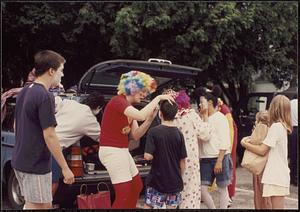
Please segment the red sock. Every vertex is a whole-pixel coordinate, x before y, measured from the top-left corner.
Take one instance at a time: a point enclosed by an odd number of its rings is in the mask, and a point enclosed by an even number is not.
[[[128,204],[127,206],[130,208],[136,208],[136,205],[140,195],[140,191],[141,192],[143,188],[143,184],[141,179],[138,173],[135,177],[133,177],[131,185],[131,189],[129,197]]]
[[[130,208],[128,205],[128,203],[130,195],[128,195],[128,193],[131,189],[132,185],[132,181],[122,183],[114,184],[113,185],[115,192],[115,200],[112,206],[112,208],[124,208],[122,209]]]

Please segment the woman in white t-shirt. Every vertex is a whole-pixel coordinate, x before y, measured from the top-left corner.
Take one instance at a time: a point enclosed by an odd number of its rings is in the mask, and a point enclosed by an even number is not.
[[[292,132],[291,115],[291,108],[289,99],[283,95],[277,95],[272,99],[269,110],[270,120],[270,127],[267,136],[261,145],[254,145],[244,140],[241,141],[242,146],[248,150],[256,154],[261,155],[266,155],[269,151],[268,159],[263,174],[262,178],[263,190],[263,197],[271,197],[272,209],[284,209],[284,197],[289,195],[290,178],[287,155],[287,134]]]

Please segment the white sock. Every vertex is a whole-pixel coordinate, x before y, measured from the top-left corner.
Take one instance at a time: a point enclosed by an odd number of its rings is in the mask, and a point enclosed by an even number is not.
[[[218,187],[218,189],[220,193],[220,209],[227,209],[227,208],[229,204],[229,196],[227,186],[223,187]]]
[[[206,206],[209,208],[207,209],[216,209],[215,205],[211,196],[208,191],[208,186],[204,185],[202,185],[201,188],[201,198]]]

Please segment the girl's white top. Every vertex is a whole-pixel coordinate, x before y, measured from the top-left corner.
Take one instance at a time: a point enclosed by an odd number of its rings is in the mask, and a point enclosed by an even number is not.
[[[288,143],[287,136],[287,131],[282,124],[283,123],[278,122],[272,124],[268,132],[267,136],[263,142],[266,145],[270,147],[268,158],[263,174],[261,183],[265,184],[269,184],[281,186],[285,187],[289,187],[290,183],[290,179],[287,155],[288,147],[287,148]]]
[[[212,127],[212,133],[210,139],[207,141],[203,141],[199,143],[199,146],[200,158],[214,158],[218,157],[220,150],[226,150],[225,154],[229,154],[231,151],[230,131],[228,121],[226,117],[221,112],[217,111],[212,115],[208,117],[208,122]]]

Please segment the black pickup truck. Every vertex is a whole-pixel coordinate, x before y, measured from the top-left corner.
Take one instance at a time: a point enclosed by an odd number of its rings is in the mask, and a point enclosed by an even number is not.
[[[146,104],[154,97],[162,92],[166,88],[173,87],[174,85],[189,89],[196,86],[194,81],[201,73],[202,69],[172,64],[169,60],[152,59],[147,61],[117,59],[119,60],[112,60],[99,63],[90,68],[82,77],[78,84],[78,90],[76,94],[60,93],[59,95],[64,98],[74,99],[80,101],[94,91],[99,91],[104,95],[106,102],[117,93],[117,87],[121,74],[125,73],[132,70],[139,70],[149,74],[157,80],[158,87],[156,92],[146,97],[144,101],[138,105],[134,105],[139,109]],[[20,190],[15,176],[10,164],[15,138],[13,131],[13,114],[15,103],[15,99],[11,98],[6,102],[7,114],[3,122],[1,132],[1,174],[2,184],[7,188],[8,198],[13,209],[21,209],[25,201],[20,194]],[[75,178],[75,183],[71,185],[64,184],[61,178],[59,186],[53,201],[54,204],[59,204],[61,208],[76,208],[76,197],[80,192],[80,187],[83,183],[88,185],[88,193],[96,192],[96,185],[100,182],[106,182],[110,188],[112,202],[114,199],[114,193],[108,173],[98,159],[98,153],[81,157],[84,162],[91,162],[95,164],[96,169],[92,172],[84,172],[84,176]],[[129,150],[135,160],[141,176],[144,182],[148,174],[151,166],[147,161],[143,160],[144,149],[145,145],[145,135],[138,141],[129,141]],[[85,147],[93,143],[85,136],[80,142],[81,147]],[[151,127],[158,124],[160,121],[155,119]],[[97,120],[101,120],[101,112]]]

